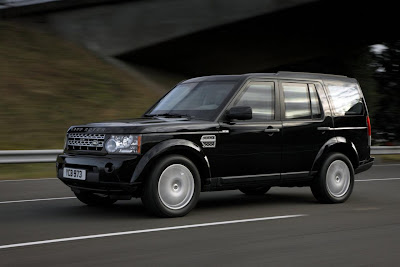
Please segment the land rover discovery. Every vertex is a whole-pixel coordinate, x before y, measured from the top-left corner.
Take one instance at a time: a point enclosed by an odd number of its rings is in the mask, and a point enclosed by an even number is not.
[[[270,74],[251,74],[198,77],[181,82],[147,111],[141,118],[88,124],[69,127],[67,132],[64,153],[57,158],[57,174],[59,179],[72,189],[78,199],[89,205],[109,205],[119,200],[140,197],[147,210],[158,216],[167,217],[183,216],[193,209],[199,198],[200,192],[237,189],[248,195],[263,195],[273,186],[309,186],[316,199],[323,203],[338,203],[346,201],[352,193],[355,173],[365,171],[372,166],[374,159],[370,157],[371,127],[366,103],[357,80],[348,77],[322,74],[279,72]]]

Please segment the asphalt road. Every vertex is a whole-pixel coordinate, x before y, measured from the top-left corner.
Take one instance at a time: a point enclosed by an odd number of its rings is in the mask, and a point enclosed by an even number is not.
[[[357,181],[351,198],[344,204],[331,205],[317,204],[308,188],[273,188],[265,196],[255,197],[246,196],[237,191],[203,193],[197,207],[184,218],[161,219],[148,216],[139,200],[121,201],[109,208],[97,208],[85,206],[75,199],[71,191],[56,179],[9,181],[0,181],[0,266],[148,266],[185,266],[189,265],[228,266],[278,266],[282,265],[307,266],[397,266],[400,261],[400,165],[375,166],[369,171],[356,176]]]

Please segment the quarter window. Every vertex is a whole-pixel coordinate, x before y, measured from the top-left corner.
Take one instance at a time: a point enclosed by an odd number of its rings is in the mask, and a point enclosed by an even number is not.
[[[248,86],[235,104],[235,106],[251,106],[253,115],[251,121],[265,121],[274,119],[274,82],[251,82]]]
[[[363,103],[359,92],[356,84],[338,84],[328,83],[327,87],[333,104],[335,113],[340,116],[359,115],[363,114]]]

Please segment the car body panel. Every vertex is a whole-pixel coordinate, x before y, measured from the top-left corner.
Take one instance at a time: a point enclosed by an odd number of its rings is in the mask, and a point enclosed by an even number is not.
[[[372,166],[374,160],[370,156],[370,146],[368,142],[366,119],[368,112],[363,96],[364,114],[352,116],[336,116],[332,110],[333,104],[326,86],[326,80],[357,84],[361,97],[362,93],[356,80],[342,76],[336,76],[321,74],[280,72],[278,73],[211,76],[193,78],[181,83],[212,81],[235,81],[237,84],[228,101],[224,102],[222,112],[212,120],[202,120],[183,117],[179,118],[158,116],[123,120],[102,122],[73,126],[68,129],[67,135],[71,133],[105,134],[104,144],[113,135],[121,135],[126,134],[141,135],[141,154],[118,155],[107,153],[104,147],[99,151],[86,151],[70,150],[67,145],[63,154],[57,157],[57,176],[72,189],[102,192],[116,192],[140,196],[140,190],[153,163],[161,156],[176,153],[183,153],[198,165],[201,175],[203,191],[213,190],[234,189],[246,186],[274,185],[281,186],[300,186],[309,185],[325,156],[332,151],[347,153],[354,166],[356,172],[364,171]],[[240,94],[249,83],[254,82],[273,82],[275,87],[275,116],[273,120],[260,122],[242,121],[230,121],[224,115]],[[285,120],[284,97],[281,86],[281,82],[295,82],[315,85],[323,113],[321,119],[299,120]],[[87,170],[88,176],[87,181],[77,181],[63,178],[62,169],[68,166]]]

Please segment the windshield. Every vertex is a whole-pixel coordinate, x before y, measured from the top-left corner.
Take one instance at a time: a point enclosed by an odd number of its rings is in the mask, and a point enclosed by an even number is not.
[[[179,84],[158,102],[145,116],[166,116],[187,117],[199,119],[212,120],[218,115],[231,95],[236,82],[198,82],[194,83],[187,83]]]

